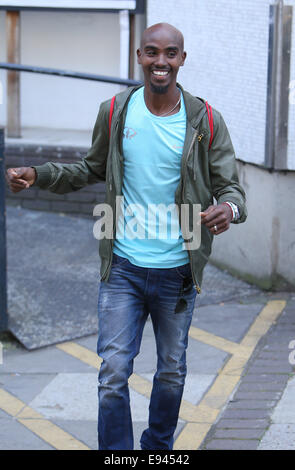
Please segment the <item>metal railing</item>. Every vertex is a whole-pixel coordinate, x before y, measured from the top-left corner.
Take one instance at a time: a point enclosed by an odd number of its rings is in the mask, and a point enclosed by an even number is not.
[[[21,137],[20,88],[19,76],[20,72],[35,73],[61,77],[95,81],[110,84],[117,84],[123,86],[135,86],[141,84],[140,81],[127,78],[114,77],[110,76],[85,73],[68,70],[59,69],[26,65],[8,62],[0,62],[0,69],[5,69],[8,73],[7,94],[8,92],[7,123],[7,137]]]
[[[0,62],[0,69],[3,69],[20,72],[26,72],[43,74],[64,77],[80,79],[89,80],[107,83],[131,86],[138,85],[142,83],[136,80],[130,79],[126,79],[115,77],[100,75],[84,73],[66,70],[51,68],[41,67],[26,65],[10,63]]]

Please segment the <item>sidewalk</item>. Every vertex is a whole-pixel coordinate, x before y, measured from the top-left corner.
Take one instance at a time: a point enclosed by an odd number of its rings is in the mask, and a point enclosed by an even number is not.
[[[294,369],[290,342],[295,339],[295,293],[267,293],[248,285],[208,265],[204,279],[204,292],[198,300],[193,317],[187,354],[188,373],[174,445],[175,450],[202,449],[295,449],[295,416],[292,396],[295,386]],[[61,322],[65,327],[58,341],[54,322],[60,320],[56,311],[50,326],[50,317],[46,318],[44,327],[41,307],[44,299],[54,308],[54,284],[52,280],[49,296],[34,296],[35,308],[33,316],[28,315],[28,325],[38,324],[41,337],[44,330],[47,346],[26,348],[16,341],[1,339],[4,347],[3,363],[0,367],[0,449],[97,449],[97,371],[100,363],[96,353],[96,333],[93,319],[93,332],[72,330],[70,309]],[[156,355],[151,322],[147,321],[141,351],[135,362],[134,373],[130,379],[130,391],[135,440],[135,449],[139,449],[139,437],[147,425],[149,397],[156,360]],[[27,276],[31,291],[41,281],[30,276],[33,265],[31,256],[23,257],[23,276],[12,266],[14,243],[21,242],[17,236],[10,239],[9,256],[10,290],[10,298],[19,286],[24,286]],[[22,211],[20,215],[15,208],[8,208],[8,234],[10,238],[10,227],[17,228],[16,220],[33,219],[32,211]],[[75,226],[75,239],[82,241],[81,233],[85,234],[85,225],[76,219],[63,217],[63,223],[68,227]],[[63,233],[60,215],[34,215],[48,219],[57,232]],[[66,279],[71,286],[70,275],[60,268],[56,272],[56,282]],[[34,248],[39,241],[36,230],[31,244],[34,260],[38,258]],[[42,281],[46,283],[46,275],[53,272],[44,264]],[[19,325],[26,322],[26,309],[21,312]],[[24,324],[28,335],[32,331],[35,339],[38,331]],[[91,260],[90,254],[83,250],[82,260]],[[20,233],[26,238],[26,227],[20,223]],[[55,259],[60,261],[64,250],[60,248]],[[67,239],[63,242],[74,252],[74,248]],[[79,303],[79,295],[74,295],[74,301]],[[88,273],[96,274],[90,265]],[[37,274],[43,272],[39,263]],[[50,345],[50,335],[56,335]],[[70,272],[73,266],[72,261],[68,264]],[[59,236],[60,244],[65,237]],[[48,232],[47,242],[52,238]],[[82,262],[78,257],[74,263]],[[46,260],[45,254],[39,258]],[[20,289],[19,298],[23,295]]]
[[[294,356],[295,344],[290,342],[295,339],[295,296],[284,293],[271,295],[271,299],[285,299],[286,304],[281,314],[274,320],[267,333],[261,337],[253,354],[245,366],[238,387],[215,424],[210,431],[202,445],[201,449],[274,450],[295,450],[295,410],[294,406],[295,376]]]

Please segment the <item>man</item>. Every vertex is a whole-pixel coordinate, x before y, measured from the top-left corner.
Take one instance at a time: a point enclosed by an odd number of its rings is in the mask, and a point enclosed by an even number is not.
[[[228,229],[231,222],[240,223],[246,219],[245,194],[238,181],[234,152],[227,129],[220,114],[213,109],[214,127],[212,134],[204,101],[189,94],[177,82],[178,68],[184,65],[186,57],[184,50],[182,33],[169,24],[161,23],[152,26],[144,31],[137,55],[144,74],[144,86],[131,88],[117,95],[109,133],[110,100],[101,104],[94,130],[92,146],[85,159],[75,164],[48,163],[41,166],[8,170],[7,177],[11,190],[16,192],[32,184],[62,194],[102,180],[106,180],[106,203],[110,205],[119,223],[114,225],[114,239],[105,238],[100,241],[101,279],[98,305],[99,319],[98,354],[103,360],[99,375],[99,406],[98,429],[100,449],[133,449],[133,434],[129,401],[128,378],[132,373],[134,357],[138,354],[144,325],[150,313],[157,347],[157,370],[154,377],[149,412],[149,425],[141,437],[141,449],[172,449],[186,373],[186,351],[195,298],[202,281],[202,273],[211,251],[212,238]],[[181,207],[187,203],[191,209],[196,203],[201,205],[201,245],[189,250],[181,221]],[[166,208],[174,203],[179,211],[172,211],[168,226],[170,230],[177,225],[177,236],[160,237],[161,222],[147,223],[145,213],[161,204]],[[137,237],[124,235],[132,212],[116,210],[117,196],[123,197],[123,208],[144,208],[137,211],[137,230],[146,236]],[[213,205],[213,197],[217,200],[217,205]],[[188,230],[194,221],[190,219]],[[213,140],[209,149],[210,136]]]

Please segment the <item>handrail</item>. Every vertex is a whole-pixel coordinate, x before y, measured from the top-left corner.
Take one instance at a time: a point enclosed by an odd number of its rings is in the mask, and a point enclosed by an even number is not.
[[[3,69],[21,72],[26,72],[44,74],[72,78],[103,82],[107,83],[123,85],[129,86],[133,86],[140,85],[142,82],[136,80],[119,78],[120,77],[113,77],[101,75],[91,74],[66,70],[26,65],[10,63],[0,62],[0,69]]]

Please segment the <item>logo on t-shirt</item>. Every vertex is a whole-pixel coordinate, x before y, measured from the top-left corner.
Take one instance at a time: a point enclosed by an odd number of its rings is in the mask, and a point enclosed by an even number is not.
[[[129,140],[130,140],[137,135],[137,133],[134,129],[129,127],[125,127],[123,133],[124,137],[128,139]]]

